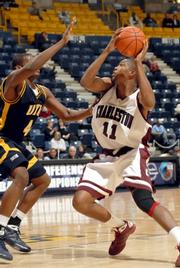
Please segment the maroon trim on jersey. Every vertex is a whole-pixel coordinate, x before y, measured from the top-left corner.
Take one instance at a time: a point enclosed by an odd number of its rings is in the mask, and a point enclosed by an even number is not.
[[[148,213],[149,216],[152,217],[154,212],[155,208],[161,204],[158,202],[154,202]]]
[[[150,126],[147,132],[143,138],[142,137],[141,143],[146,146],[149,147],[148,142],[149,141],[151,140],[151,128]]]
[[[146,163],[149,158],[150,155],[146,147],[145,148],[141,148],[139,149],[140,155],[140,163],[141,177],[129,176],[127,178],[133,179],[133,182],[126,181],[126,179],[124,179],[124,181],[122,185],[125,186],[136,188],[142,189],[146,189],[151,191],[152,193],[152,184],[151,179],[147,173],[146,174],[147,167],[147,163]],[[137,180],[139,180],[144,181],[149,184],[149,186],[147,185],[141,184],[136,181]]]
[[[82,190],[86,191],[86,192],[90,193],[90,195],[94,197],[96,199],[100,200],[106,197],[95,190],[87,186],[79,186],[77,190],[77,191]]]
[[[140,154],[140,161],[141,177],[145,180],[146,178],[148,182],[150,181],[151,183],[151,180],[149,176],[148,174],[147,176],[147,160],[149,160],[150,154],[147,148],[145,146],[144,148],[140,148],[139,150]]]
[[[86,180],[82,179],[81,181],[82,183],[86,183],[91,184],[104,191],[105,192],[106,192],[110,195],[112,195],[112,191],[109,190],[95,183],[88,180]]]
[[[137,97],[137,106],[139,110],[139,111],[141,114],[143,118],[146,122],[150,124],[148,120],[149,111],[147,117],[147,118],[143,115],[142,110],[143,107],[141,103],[140,102],[138,97],[140,92],[138,92]]]

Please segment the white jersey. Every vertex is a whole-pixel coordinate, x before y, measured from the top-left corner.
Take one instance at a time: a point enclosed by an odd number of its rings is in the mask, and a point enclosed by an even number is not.
[[[118,150],[125,146],[133,148],[138,148],[139,144],[145,144],[147,141],[147,137],[151,126],[145,119],[139,109],[138,104],[138,100],[137,96],[139,92],[139,88],[132,94],[124,99],[117,98],[116,89],[117,88],[113,87],[107,91],[97,104],[93,107],[92,128],[97,140],[101,147],[105,149]]]

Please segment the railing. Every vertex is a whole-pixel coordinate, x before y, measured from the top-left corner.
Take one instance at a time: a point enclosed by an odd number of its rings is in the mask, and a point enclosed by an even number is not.
[[[174,143],[168,146],[165,146],[159,143],[155,140],[153,140],[153,146],[154,148],[156,144],[159,148],[160,148],[169,150],[173,148],[177,145],[179,148],[180,146],[180,141],[178,138]]]

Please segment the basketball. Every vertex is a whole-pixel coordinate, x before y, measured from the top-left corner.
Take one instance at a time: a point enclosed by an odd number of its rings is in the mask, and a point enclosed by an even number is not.
[[[123,29],[122,30],[119,35],[115,42],[115,46],[118,51],[124,56],[129,57],[136,57],[141,50],[143,49],[145,40],[146,38],[142,30],[136,27],[132,26],[128,26]]]

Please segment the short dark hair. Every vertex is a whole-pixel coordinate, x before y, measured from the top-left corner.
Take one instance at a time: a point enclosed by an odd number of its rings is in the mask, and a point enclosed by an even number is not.
[[[12,62],[12,69],[15,69],[17,65],[18,66],[19,64],[19,66],[23,66],[25,64],[23,64],[25,59],[27,56],[31,56],[31,54],[27,54],[23,53],[24,54],[16,54],[13,59]]]

